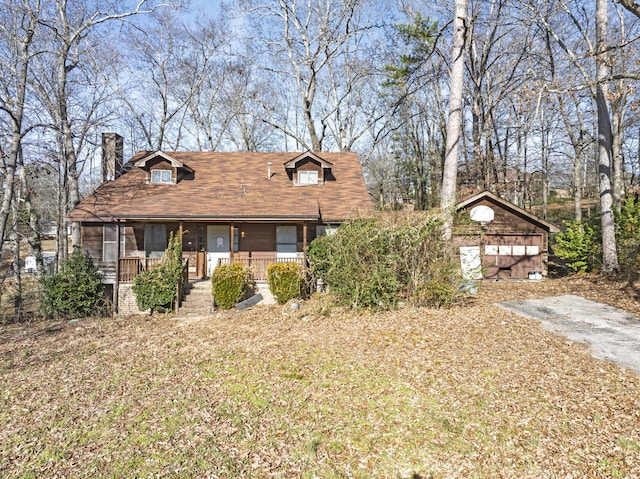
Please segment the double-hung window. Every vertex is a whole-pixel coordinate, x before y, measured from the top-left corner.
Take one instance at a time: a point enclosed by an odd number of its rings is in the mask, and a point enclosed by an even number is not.
[[[298,171],[298,185],[318,185],[318,171]]]
[[[172,171],[164,169],[157,169],[155,170],[151,170],[151,182],[161,184],[172,184]]]
[[[288,226],[277,226],[276,231],[276,242],[277,244],[276,249],[277,253],[296,253],[297,249],[297,226],[293,225]]]
[[[104,225],[103,230],[103,261],[108,262],[114,262],[118,259],[117,242],[117,225]],[[123,257],[125,253],[125,244],[124,227],[121,227],[120,232],[120,256]]]

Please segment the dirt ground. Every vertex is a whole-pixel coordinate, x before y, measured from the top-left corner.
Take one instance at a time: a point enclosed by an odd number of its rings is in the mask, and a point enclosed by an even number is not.
[[[0,328],[0,477],[275,477],[372,478],[527,477],[531,478],[640,477],[640,376],[591,355],[588,348],[542,329],[538,323],[494,306],[494,302],[572,294],[620,308],[640,317],[640,287],[633,281],[586,275],[555,280],[482,283],[478,293],[446,310],[406,308],[386,313],[354,313],[318,299],[303,303],[299,311],[286,306],[255,307],[241,312],[218,313],[208,318],[177,320],[161,316],[9,325]]]

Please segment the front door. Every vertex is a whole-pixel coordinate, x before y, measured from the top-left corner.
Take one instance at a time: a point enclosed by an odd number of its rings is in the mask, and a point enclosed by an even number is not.
[[[207,275],[210,277],[220,258],[230,258],[230,227],[227,225],[209,225],[207,228],[207,257],[206,261],[207,269]]]
[[[203,225],[198,225],[197,237],[196,262],[196,271],[197,277],[202,278],[206,277],[207,271],[207,236],[206,227]]]

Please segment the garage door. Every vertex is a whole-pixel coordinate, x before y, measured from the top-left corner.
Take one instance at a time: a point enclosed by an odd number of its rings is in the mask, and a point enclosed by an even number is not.
[[[496,279],[503,278],[527,279],[530,272],[542,271],[542,235],[488,235],[483,238],[483,266],[486,278]]]

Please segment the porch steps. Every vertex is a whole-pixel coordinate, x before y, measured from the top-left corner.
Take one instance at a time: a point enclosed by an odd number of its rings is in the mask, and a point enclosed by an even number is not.
[[[256,281],[256,293],[260,293],[263,297],[263,300],[258,305],[268,305],[275,304],[276,301],[268,286],[267,281]]]
[[[179,310],[180,315],[208,315],[214,312],[213,302],[213,298],[211,294],[211,280],[197,280],[195,281],[190,281],[187,290],[187,294]],[[269,289],[266,281],[256,281],[256,293],[260,293],[264,299],[257,304],[262,305],[276,304],[276,302],[272,294]]]
[[[178,312],[182,315],[207,315],[213,313],[213,298],[211,294],[211,284],[210,280],[199,280],[195,281],[190,281],[187,290],[187,294]]]

